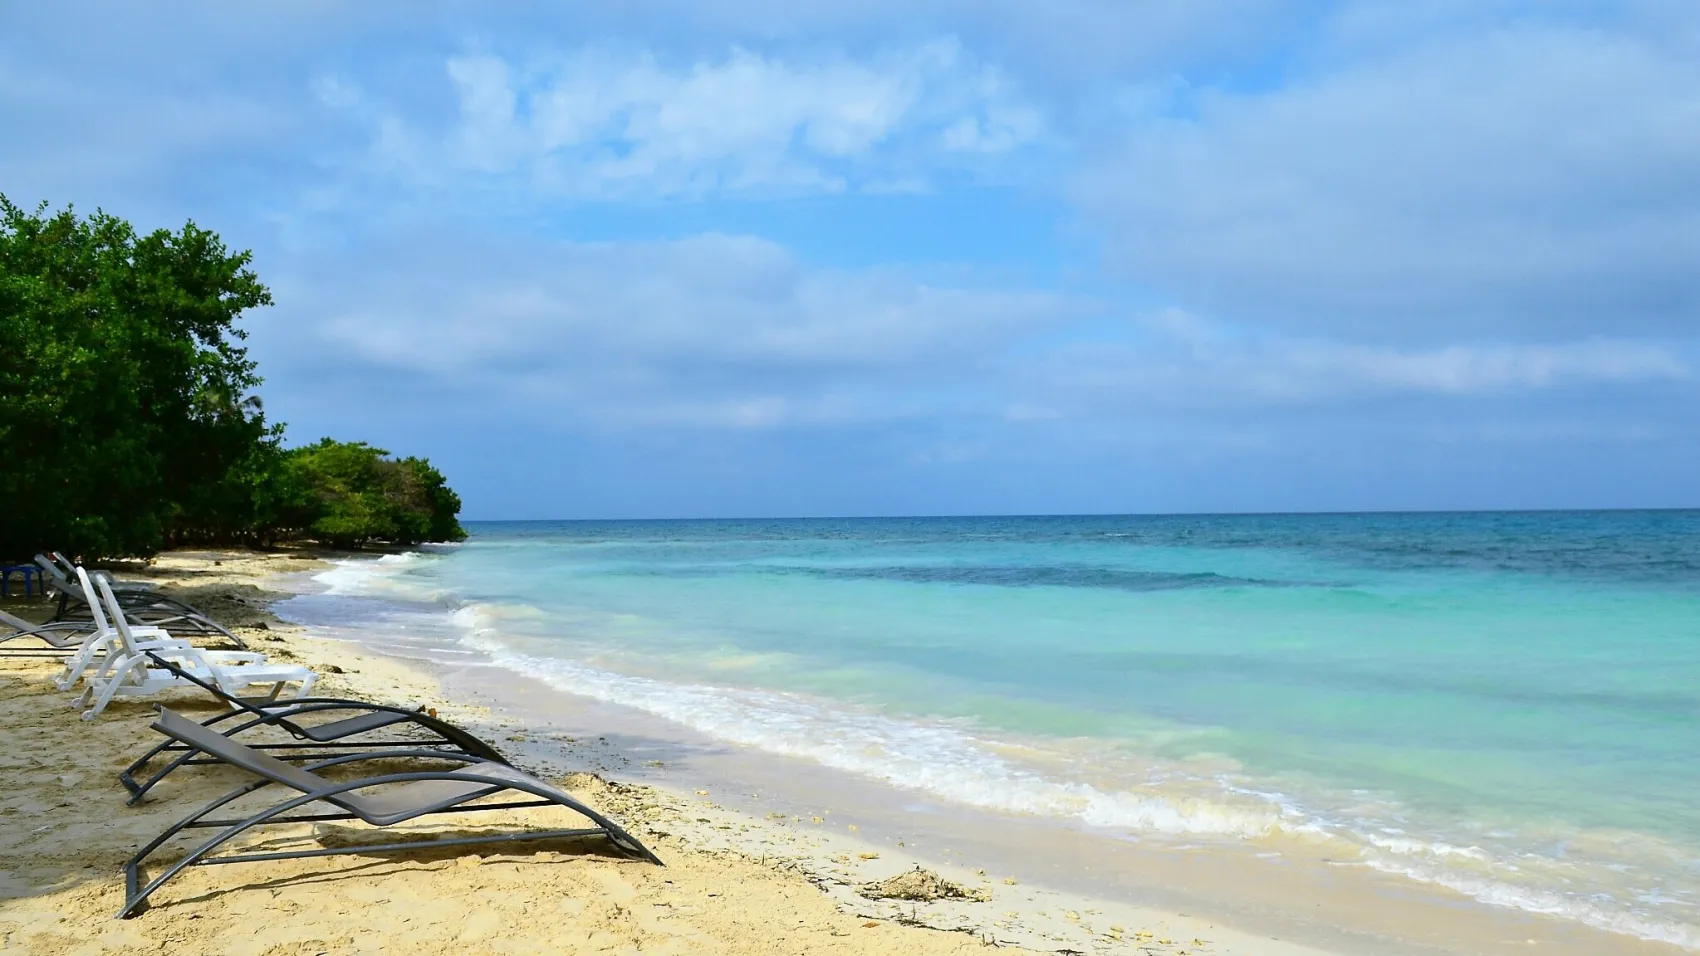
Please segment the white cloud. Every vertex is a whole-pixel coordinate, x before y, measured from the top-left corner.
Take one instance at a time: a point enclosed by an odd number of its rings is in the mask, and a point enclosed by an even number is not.
[[[1007,350],[1083,315],[1091,304],[1053,293],[929,284],[895,272],[810,269],[770,241],[709,234],[680,241],[615,244],[561,243],[538,247],[410,244],[383,250],[384,264],[317,262],[308,267],[313,280],[280,284],[288,327],[302,331],[288,345],[297,364],[326,360],[422,373],[454,388],[524,400],[564,417],[623,423],[747,427],[914,417],[964,408]]]
[[[793,61],[734,47],[724,57],[681,64],[660,62],[655,56],[592,48],[519,67],[500,55],[482,53],[451,57],[445,66],[458,106],[454,124],[442,129],[392,113],[368,114],[380,168],[407,177],[415,186],[462,187],[481,181],[534,197],[576,199],[639,199],[880,189],[891,181],[918,182],[1036,144],[1045,136],[1043,117],[995,69],[976,63],[951,39],[862,59],[833,55]],[[326,104],[351,102],[346,81],[319,82]]]
[[[1326,343],[1299,343],[1276,350],[1275,357],[1293,384],[1314,377],[1335,387],[1424,391],[1458,395],[1552,388],[1571,384],[1622,383],[1689,378],[1688,366],[1667,348],[1645,343],[1607,340],[1591,340],[1550,345],[1451,346],[1432,350],[1401,350],[1387,347],[1345,346]]]
[[[1051,292],[997,288],[973,277],[945,286],[887,270],[842,271],[805,266],[774,242],[746,237],[706,235],[666,242],[512,245],[436,239],[387,247],[374,259],[303,264],[313,277],[311,286],[279,285],[297,363],[330,361],[423,376],[450,389],[532,415],[618,427],[755,428],[903,421],[946,423],[999,420],[1037,429],[1171,415],[1208,417],[1229,410],[1348,406],[1379,395],[1468,400],[1694,382],[1693,361],[1679,343],[1625,339],[1398,347],[1326,338],[1259,334],[1170,310],[1106,336],[1103,303]]]
[[[1360,344],[1330,339],[1258,335],[1201,321],[1185,313],[1168,312],[1141,324],[1145,334],[1137,341],[1078,343],[1054,350],[1020,374],[1024,392],[1044,399],[1044,404],[1011,407],[1011,420],[1092,414],[1092,409],[1185,409],[1320,406],[1348,403],[1371,397],[1401,395],[1466,398],[1526,395],[1592,386],[1630,386],[1694,380],[1694,367],[1676,345],[1636,340],[1589,339],[1540,344],[1495,343],[1414,349]]]
[[[1379,32],[1373,54],[1354,59],[1339,53],[1270,89],[1186,91],[1137,121],[1120,147],[1099,157],[1079,182],[1078,199],[1108,237],[1113,263],[1189,307],[1248,321],[1364,339],[1403,340],[1682,332],[1700,326],[1700,272],[1693,268],[1694,249],[1700,249],[1700,44],[1625,25],[1530,21],[1483,25],[1433,36],[1423,29],[1391,51]]]

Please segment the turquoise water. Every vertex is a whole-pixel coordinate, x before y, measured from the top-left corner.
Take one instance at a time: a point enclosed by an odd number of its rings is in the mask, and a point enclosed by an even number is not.
[[[1451,887],[1489,902],[1559,915],[1700,949],[1700,512],[477,523],[464,546],[332,572],[332,592],[436,602],[456,625],[459,642],[512,667],[546,673],[565,689],[632,705],[738,744],[805,758],[988,810],[1041,815],[1139,840],[1250,843],[1263,851],[1327,856]]]

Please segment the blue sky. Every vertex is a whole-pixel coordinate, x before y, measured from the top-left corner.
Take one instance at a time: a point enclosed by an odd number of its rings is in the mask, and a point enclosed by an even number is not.
[[[817,2],[652,0],[625,4],[10,4],[0,8],[0,186],[16,202],[104,208],[151,227],[193,219],[253,253],[278,302],[247,319],[268,411],[299,442],[329,434],[428,456],[448,473],[473,518],[1700,506],[1700,9],[1690,0],[1408,0],[1349,3],[1225,0]]]

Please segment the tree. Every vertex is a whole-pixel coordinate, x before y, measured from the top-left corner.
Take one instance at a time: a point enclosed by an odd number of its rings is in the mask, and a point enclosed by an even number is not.
[[[149,554],[164,546],[188,543],[269,543],[295,535],[358,547],[376,539],[399,544],[461,539],[459,499],[424,458],[392,459],[384,449],[329,440],[289,452],[282,448],[282,427],[267,424],[259,398],[251,393],[261,382],[235,321],[246,311],[272,303],[271,294],[250,268],[250,252],[230,253],[216,234],[190,224],[139,236],[129,223],[101,212],[80,219],[71,208],[49,215],[46,203],[28,212],[0,195],[0,558],[20,558],[49,548],[92,557]]]
[[[148,553],[173,540],[228,536],[245,526],[240,474],[279,439],[249,391],[260,382],[234,322],[244,311],[271,303],[271,294],[251,270],[249,252],[230,253],[216,235],[193,224],[139,236],[129,223],[101,212],[80,220],[71,208],[49,215],[45,203],[28,212],[0,196],[0,481],[0,554],[24,554],[47,545],[89,555]]]
[[[295,534],[338,546],[360,548],[375,540],[403,546],[428,541],[457,541],[466,537],[456,518],[462,504],[440,473],[422,458],[392,459],[388,451],[360,442],[338,442],[328,438],[285,454],[290,483],[307,491],[303,507],[286,516]]]

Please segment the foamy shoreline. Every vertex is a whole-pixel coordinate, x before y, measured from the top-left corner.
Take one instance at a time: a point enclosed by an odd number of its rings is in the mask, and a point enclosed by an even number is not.
[[[660,781],[642,769],[647,760],[624,754],[600,735],[598,718],[628,724],[632,715],[611,713],[599,697],[581,697],[498,666],[469,666],[477,676],[447,674],[445,664],[386,651],[381,636],[360,630],[320,644],[330,650],[341,643],[355,665],[376,658],[406,670],[433,699],[446,700],[461,720],[531,767],[556,775],[586,769],[640,779],[647,801],[669,808],[664,830],[699,851],[728,852],[799,875],[853,916],[969,934],[986,943],[1061,952],[1240,953],[1279,956],[1326,956],[1341,950],[1322,949],[1231,929],[1213,920],[1041,886],[960,859],[951,861],[911,851],[895,836],[880,841],[858,833],[855,811],[840,800],[788,801],[790,813],[775,812],[775,795],[752,793],[749,781],[736,773],[706,773],[689,780]],[[895,902],[870,900],[856,893],[857,888],[911,870],[920,866],[985,897],[984,901]],[[554,717],[563,703],[593,711],[574,720],[571,733],[561,730]],[[671,737],[685,730],[661,720],[645,725]]]
[[[1338,950],[1483,952],[1511,944],[1616,951],[1669,937],[1665,927],[1601,906],[1496,882],[1462,866],[1426,867],[1437,854],[1486,863],[1494,859],[1470,845],[1416,839],[1370,825],[1350,829],[1260,790],[1229,790],[1245,807],[1223,802],[1221,788],[1193,794],[1173,787],[1172,767],[1145,768],[1171,782],[1153,790],[1126,776],[1098,790],[1061,765],[1043,771],[1027,757],[1056,755],[1057,740],[979,739],[959,726],[894,719],[829,698],[696,678],[690,671],[646,677],[599,663],[596,638],[557,646],[550,627],[587,627],[571,618],[556,622],[530,604],[475,600],[421,565],[418,556],[398,555],[371,562],[355,559],[315,578],[355,605],[334,607],[363,619],[343,635],[357,642],[384,631],[378,650],[416,660],[451,677],[450,697],[486,700],[526,725],[552,725],[568,711],[572,733],[624,737],[615,747],[654,758],[658,751],[690,753],[686,766],[661,773],[613,758],[621,773],[686,793],[703,788],[760,818],[782,814],[842,832],[847,818],[860,822],[862,838],[879,834],[884,852],[970,862],[974,868],[1046,882],[1066,897],[1138,901],[1161,911],[1200,913],[1271,936]],[[330,625],[337,618],[320,613],[304,619]]]
[[[46,680],[56,664],[9,657],[0,666],[0,951],[38,953],[170,951],[189,954],[396,951],[473,953],[524,952],[896,953],[958,954],[998,945],[1049,951],[1314,955],[1322,951],[1227,930],[1203,920],[1129,907],[1108,910],[1024,886],[992,884],[987,902],[894,903],[863,899],[854,887],[908,869],[915,861],[844,834],[814,834],[799,820],[776,821],[730,810],[709,794],[607,783],[579,772],[595,765],[585,741],[564,741],[486,708],[447,698],[443,684],[424,669],[344,641],[321,639],[281,623],[266,611],[283,574],[319,567],[299,555],[222,552],[165,554],[150,569],[127,569],[215,608],[257,648],[276,658],[306,662],[323,674],[318,694],[426,704],[496,743],[522,766],[573,786],[576,794],[626,823],[668,862],[665,868],[596,856],[524,851],[419,859],[353,857],[190,869],[139,920],[112,920],[122,893],[117,866],[139,843],[232,782],[232,773],[215,767],[177,775],[148,804],[126,809],[113,772],[150,741],[151,699],[116,704],[99,722],[86,724]],[[190,713],[213,712],[195,695],[168,694],[157,700]],[[964,867],[950,867],[945,875],[978,887],[981,877]],[[540,811],[507,811],[519,819]]]
[[[589,797],[630,826],[669,862],[664,872],[600,860],[552,859],[544,887],[525,856],[486,858],[515,864],[499,881],[522,901],[554,893],[624,900],[613,907],[677,892],[698,893],[700,906],[685,918],[693,933],[667,935],[657,923],[627,926],[617,919],[560,913],[533,926],[560,951],[770,952],[903,953],[965,952],[993,942],[1041,951],[1255,954],[1525,952],[1536,937],[1542,952],[1675,952],[1679,950],[1525,914],[1492,913],[1483,925],[1458,925],[1453,914],[1437,911],[1378,937],[1324,923],[1311,928],[1330,943],[1319,949],[1176,912],[1041,888],[1025,877],[1006,884],[1006,873],[964,853],[948,864],[848,828],[843,821],[877,816],[852,801],[832,800],[839,817],[810,815],[800,802],[783,820],[754,800],[735,767],[706,786],[598,785]],[[427,704],[492,741],[526,767],[557,779],[570,772],[601,769],[614,779],[643,758],[581,731],[564,732],[545,715],[562,700],[561,691],[433,673],[430,665],[375,652],[383,635],[363,635],[360,642],[324,639],[281,624],[264,611],[265,602],[286,598],[284,574],[326,567],[294,556],[222,553],[165,555],[150,571],[206,604],[213,597],[268,628],[243,632],[263,651],[316,666],[325,674],[324,693]],[[43,831],[8,825],[0,860],[22,859],[21,867],[0,862],[0,948],[18,944],[27,952],[71,952],[79,941],[96,937],[118,951],[159,933],[186,932],[209,952],[235,952],[236,927],[218,921],[310,906],[308,886],[332,872],[343,886],[362,886],[361,861],[286,866],[299,880],[267,891],[240,888],[272,882],[255,867],[220,867],[200,878],[201,892],[113,930],[107,927],[116,868],[103,862],[67,867],[50,858],[78,830],[57,819]],[[83,724],[40,686],[43,669],[6,660],[0,727],[9,737],[4,753],[30,753],[44,733],[65,753],[101,751],[72,787],[87,787],[89,808],[123,803],[107,768],[146,739],[147,705],[139,701],[98,725]],[[863,899],[854,889],[919,864],[990,898],[987,902],[890,903]],[[6,762],[3,819],[63,800],[64,784],[33,761]],[[509,868],[484,866],[476,883],[433,869],[429,896],[393,908],[401,926],[419,918],[408,906],[453,908],[490,891],[486,877]],[[346,925],[326,916],[321,937],[344,933],[326,952],[359,951],[359,913]],[[454,952],[508,952],[525,937],[497,934],[452,945]],[[438,935],[379,934],[377,944],[430,948],[459,938],[445,929]],[[158,830],[180,805],[154,805],[145,819],[115,818],[138,834]],[[1342,889],[1322,912],[1382,906],[1374,895],[1360,899]],[[1185,865],[1224,866],[1224,886],[1247,879],[1247,866],[1205,858]],[[437,864],[386,863],[383,886]],[[1150,856],[1119,860],[1120,866],[1152,866],[1152,879],[1165,879],[1164,861]],[[121,859],[140,839],[129,831],[111,842]],[[1104,842],[1083,834],[1071,837],[1085,853]],[[552,695],[540,710],[530,692]],[[561,944],[582,929],[585,943]],[[905,922],[955,931],[939,934]]]

